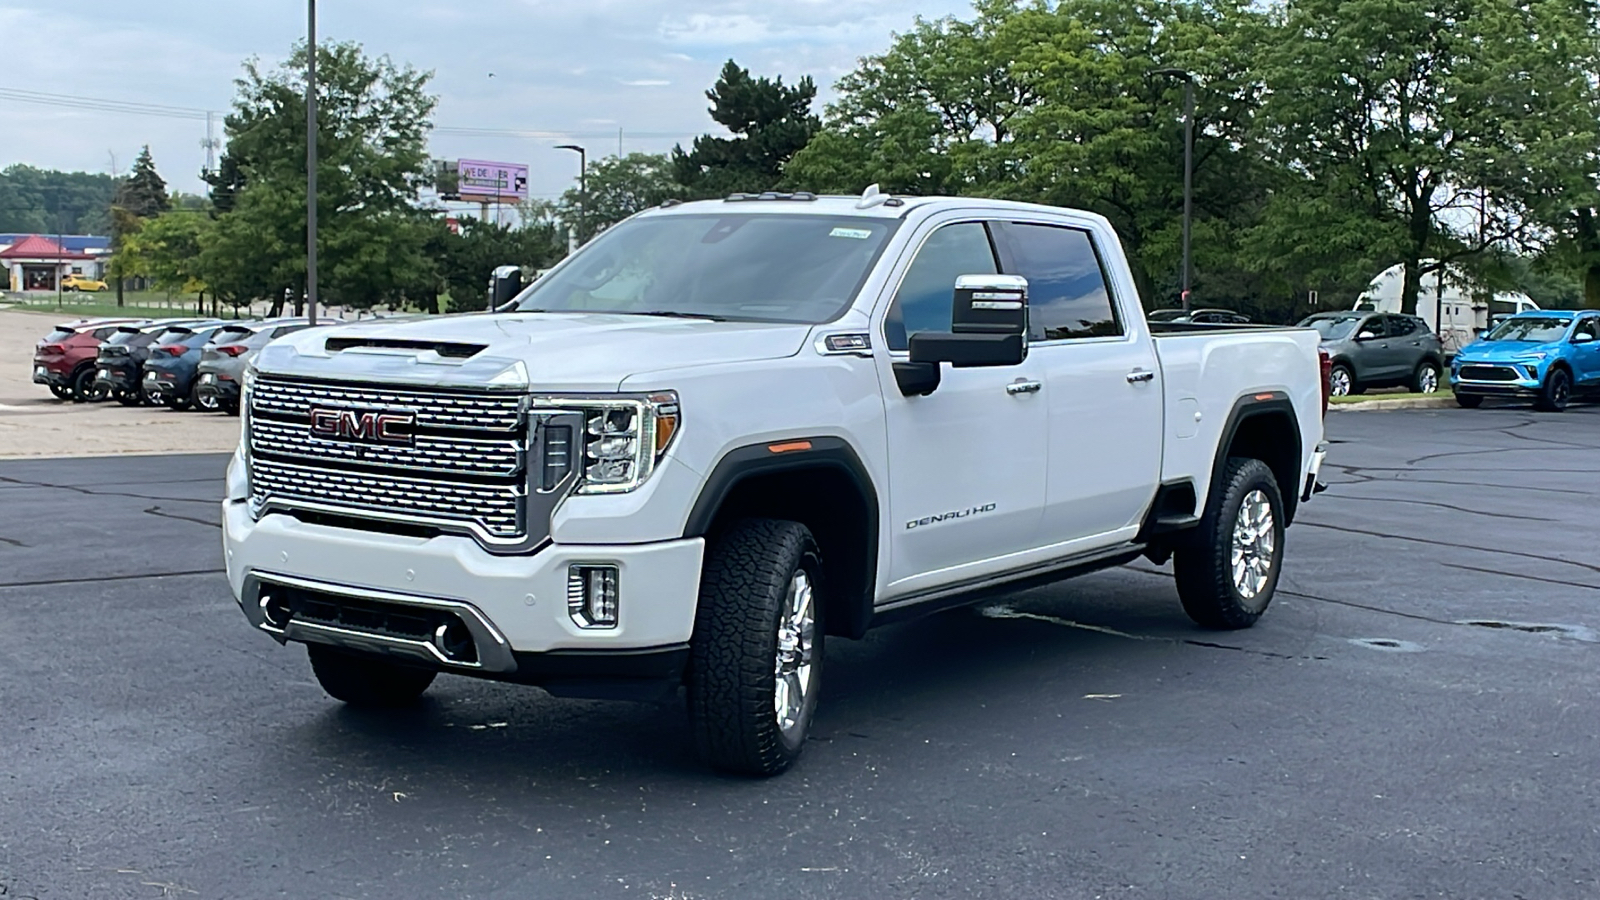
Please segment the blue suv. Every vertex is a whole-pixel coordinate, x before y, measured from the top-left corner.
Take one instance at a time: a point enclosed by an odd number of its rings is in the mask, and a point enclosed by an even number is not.
[[[1451,382],[1458,404],[1469,409],[1478,407],[1486,396],[1531,397],[1537,410],[1560,411],[1566,408],[1574,393],[1600,390],[1600,311],[1545,311],[1525,311],[1505,320],[1457,353],[1452,364]]]

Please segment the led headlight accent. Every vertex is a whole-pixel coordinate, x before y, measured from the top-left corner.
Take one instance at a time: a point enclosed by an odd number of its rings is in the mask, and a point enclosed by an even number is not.
[[[637,489],[649,476],[664,456],[679,429],[680,417],[677,395],[671,391],[642,396],[538,398],[536,404],[583,410],[584,420],[579,446],[573,448],[581,475],[577,491],[582,494],[622,493]]]

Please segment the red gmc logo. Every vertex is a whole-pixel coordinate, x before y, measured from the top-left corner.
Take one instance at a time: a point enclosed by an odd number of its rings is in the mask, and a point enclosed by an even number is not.
[[[326,439],[368,443],[399,444],[411,445],[414,440],[415,413],[316,407],[310,409],[310,431],[313,436]]]

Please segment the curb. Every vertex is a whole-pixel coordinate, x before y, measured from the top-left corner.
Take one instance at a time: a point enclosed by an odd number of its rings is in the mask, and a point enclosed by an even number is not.
[[[1329,411],[1428,409],[1450,408],[1456,406],[1456,402],[1452,394],[1447,392],[1438,397],[1394,399],[1376,399],[1345,403],[1329,403]]]

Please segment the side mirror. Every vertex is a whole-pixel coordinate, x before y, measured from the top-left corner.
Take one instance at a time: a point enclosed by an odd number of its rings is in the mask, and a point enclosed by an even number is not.
[[[1356,337],[1356,341],[1366,341],[1376,339],[1377,335],[1373,332],[1369,331],[1361,331]]]
[[[1585,344],[1590,343],[1596,340],[1595,335],[1585,332],[1580,332],[1573,335],[1572,340],[1572,344]]]
[[[940,380],[939,365],[946,362],[957,368],[1009,366],[1022,363],[1027,356],[1028,286],[1025,277],[1003,275],[964,275],[957,278],[952,299],[951,332],[917,332],[909,335],[910,362],[894,365],[897,383],[905,396],[925,395],[936,389]]]
[[[489,309],[495,310],[508,302],[521,292],[524,285],[520,268],[512,265],[497,267],[492,273],[490,283]]]

